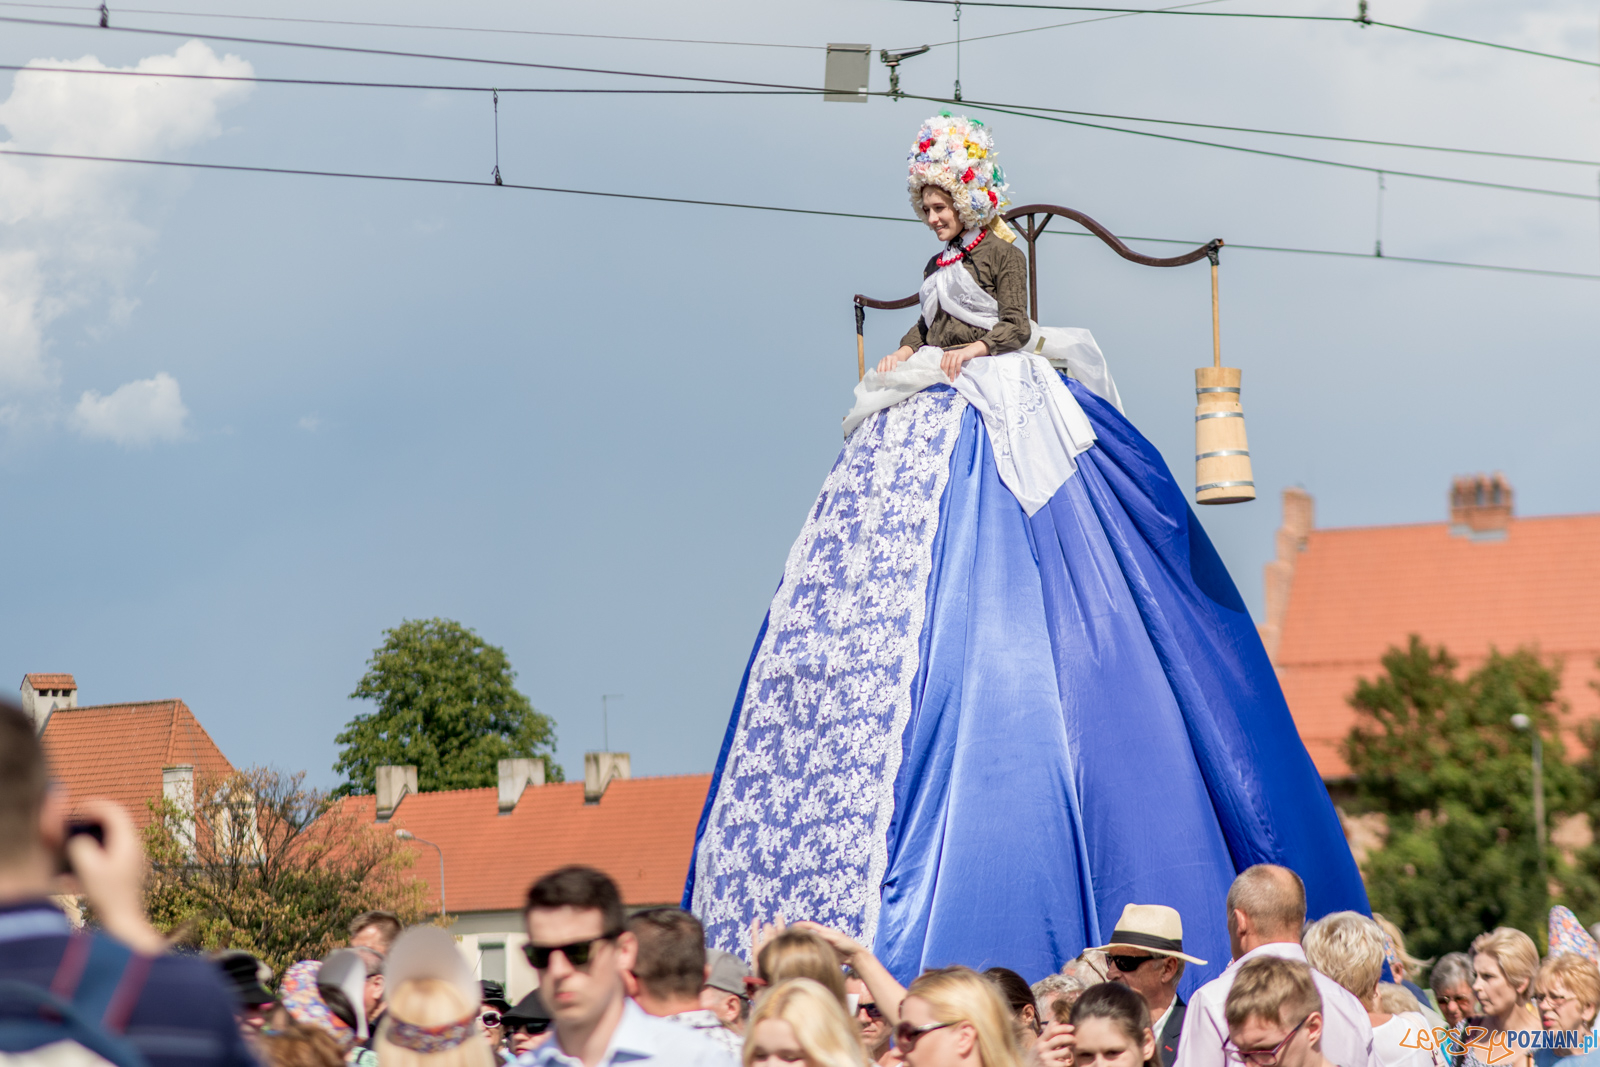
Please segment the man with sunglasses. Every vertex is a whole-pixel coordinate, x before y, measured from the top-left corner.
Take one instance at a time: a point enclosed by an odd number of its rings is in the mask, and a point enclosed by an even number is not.
[[[1187,961],[1202,966],[1207,962],[1183,953],[1181,915],[1168,906],[1130,904],[1125,907],[1108,944],[1098,948],[1108,959],[1107,981],[1122,983],[1141,995],[1148,1007],[1162,1067],[1171,1067],[1177,1055],[1187,1005],[1176,992]]]
[[[1238,968],[1224,1006],[1229,1032],[1224,1048],[1229,1067],[1332,1067],[1321,1051],[1323,1031],[1322,1000],[1309,965],[1301,961],[1265,955],[1246,962]]]
[[[1296,873],[1282,866],[1262,864],[1250,867],[1236,878],[1226,898],[1228,928],[1233,961],[1223,973],[1195,992],[1186,1011],[1175,1067],[1226,1067],[1229,1026],[1225,1008],[1233,984],[1245,965],[1262,958],[1277,958],[1303,964],[1307,961],[1300,940],[1306,917],[1305,887]],[[1374,1049],[1374,1037],[1367,1011],[1358,999],[1334,980],[1306,966],[1320,1000],[1318,1030],[1323,1054],[1338,1067],[1382,1067]]]
[[[566,867],[541,877],[528,891],[525,920],[529,940],[523,951],[538,975],[541,999],[554,1018],[554,1037],[517,1060],[521,1067],[610,1067],[622,1063],[675,1067],[704,1064],[708,1067],[734,1067],[739,1061],[698,1033],[649,1016],[627,996],[624,976],[636,966],[638,945],[635,935],[626,929],[622,899],[614,882],[599,870],[583,867]]]
[[[861,1029],[861,1038],[870,1060],[877,1064],[891,1049],[891,1028],[876,1002],[875,996],[865,982],[852,971],[847,972],[846,981],[847,994],[855,997],[856,1019]]]

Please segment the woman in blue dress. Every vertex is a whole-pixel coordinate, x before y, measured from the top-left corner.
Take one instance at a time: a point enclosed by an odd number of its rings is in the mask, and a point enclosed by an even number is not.
[[[1066,357],[1070,378],[1037,353],[1050,350],[1024,313],[1025,262],[1001,216],[1006,188],[988,129],[975,121],[941,114],[921,128],[909,161],[912,204],[945,244],[924,273],[921,316],[901,346],[858,385],[842,451],[792,549],[740,686],[700,824],[684,901],[705,923],[710,945],[743,953],[752,921],[811,919],[861,939],[903,983],[930,966],[1008,966],[1034,981],[1105,938],[1126,903],[1167,904],[1182,913],[1186,950],[1214,962],[1185,974],[1185,993],[1218,972],[1229,957],[1224,898],[1235,873],[1257,862],[1284,863],[1305,878],[1311,917],[1342,908],[1367,912],[1365,893],[1328,796],[1301,744],[1262,644],[1232,581],[1159,454],[1121,414],[1114,387],[1086,330]]]

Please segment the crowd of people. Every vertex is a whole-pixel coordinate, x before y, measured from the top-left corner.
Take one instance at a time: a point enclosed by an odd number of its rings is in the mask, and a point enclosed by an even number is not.
[[[596,869],[572,866],[538,877],[525,898],[526,954],[538,987],[512,1004],[500,982],[478,980],[450,933],[430,924],[405,928],[393,913],[370,910],[351,921],[347,946],[274,974],[249,953],[229,950],[206,958],[173,954],[142,912],[144,860],[134,825],[124,810],[106,801],[77,804],[99,833],[72,833],[64,795],[51,788],[33,724],[16,709],[0,704],[0,1067],[19,1055],[31,1067],[92,1063],[129,1067],[611,1067],[627,1063],[757,1067],[1399,1067],[1600,1067],[1594,1024],[1600,1003],[1600,947],[1565,909],[1554,909],[1549,957],[1522,931],[1498,927],[1433,963],[1408,956],[1401,931],[1381,918],[1340,911],[1307,924],[1305,888],[1294,871],[1261,864],[1239,874],[1225,899],[1232,963],[1185,1001],[1178,991],[1187,965],[1207,962],[1184,951],[1181,914],[1159,904],[1129,904],[1108,939],[1032,986],[1010,968],[934,967],[903,987],[866,946],[841,932],[809,922],[759,924],[750,931],[749,958],[707,947],[700,920],[671,906],[629,912],[614,881]],[[76,929],[52,898],[68,872],[101,930]],[[91,1058],[51,1056],[67,1046]]]

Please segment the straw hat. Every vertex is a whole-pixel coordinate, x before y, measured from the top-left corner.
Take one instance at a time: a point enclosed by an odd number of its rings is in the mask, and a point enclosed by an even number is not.
[[[1183,952],[1181,917],[1176,910],[1168,906],[1130,904],[1125,906],[1108,944],[1098,947],[1099,951],[1114,954],[1117,949],[1129,948],[1146,950],[1153,955],[1174,957],[1202,966],[1208,962]]]

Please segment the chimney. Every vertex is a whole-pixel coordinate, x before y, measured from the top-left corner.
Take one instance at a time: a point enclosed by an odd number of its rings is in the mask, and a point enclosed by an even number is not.
[[[543,759],[525,758],[498,760],[498,810],[502,815],[514,810],[526,786],[541,786],[545,784],[545,765]]]
[[[627,779],[631,777],[631,762],[629,753],[607,752],[586,752],[585,757],[585,803],[598,803],[611,782],[618,779]]]
[[[175,765],[162,768],[163,799],[173,805],[177,811],[171,828],[186,856],[193,857],[195,850],[195,820],[194,765]]]
[[[1479,539],[1500,539],[1506,535],[1513,509],[1513,490],[1500,471],[1489,476],[1479,475],[1460,477],[1453,479],[1450,502],[1451,534]]]
[[[20,690],[22,706],[33,720],[37,731],[42,734],[51,713],[58,708],[72,708],[77,706],[77,687],[72,674],[52,674],[32,673],[25,675]]]
[[[400,766],[389,765],[378,767],[376,771],[376,813],[379,821],[387,821],[406,794],[417,794],[417,768],[413,765]]]
[[[1264,567],[1263,589],[1265,614],[1259,633],[1270,659],[1274,660],[1280,643],[1298,556],[1305,549],[1309,533],[1315,528],[1313,497],[1302,488],[1292,487],[1282,491],[1282,522],[1276,534],[1276,558]]]

